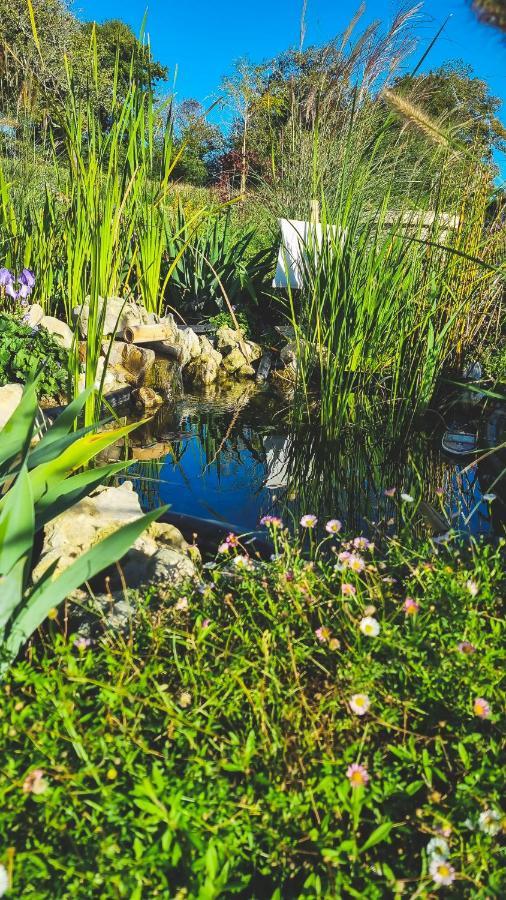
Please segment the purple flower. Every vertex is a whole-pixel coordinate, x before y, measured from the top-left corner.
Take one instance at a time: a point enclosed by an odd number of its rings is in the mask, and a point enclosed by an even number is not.
[[[5,283],[5,292],[11,299],[16,300],[18,297],[18,293],[15,288],[14,285],[13,281]]]
[[[5,267],[0,267],[0,287],[7,287],[7,285],[12,284],[13,280],[13,276],[11,272]]]
[[[21,285],[27,288],[30,293],[35,285],[35,277],[32,271],[28,268],[24,268],[21,274],[18,279]]]

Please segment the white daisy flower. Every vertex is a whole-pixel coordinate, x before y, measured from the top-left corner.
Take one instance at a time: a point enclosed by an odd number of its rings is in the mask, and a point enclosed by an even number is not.
[[[442,858],[448,857],[450,853],[449,845],[445,839],[441,837],[434,837],[428,842],[426,851],[429,856],[436,856]]]
[[[497,834],[501,829],[501,816],[495,809],[485,809],[480,815],[478,819],[478,824],[481,831],[486,834],[492,836]]]
[[[455,878],[455,870],[446,860],[439,857],[434,857],[431,861],[429,869],[431,877],[436,884],[447,886],[451,885]]]
[[[363,634],[369,637],[375,637],[379,635],[380,631],[380,624],[374,617],[370,616],[366,616],[361,619],[359,626],[360,629]]]

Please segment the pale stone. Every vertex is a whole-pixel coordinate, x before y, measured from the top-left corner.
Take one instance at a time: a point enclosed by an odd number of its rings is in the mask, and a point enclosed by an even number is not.
[[[39,580],[53,562],[57,562],[55,577],[67,568],[79,557],[97,543],[123,526],[140,518],[142,513],[138,497],[134,490],[131,482],[125,482],[118,487],[101,487],[90,497],[85,498],[46,525],[41,559],[33,574],[34,581]],[[135,542],[122,561],[121,568],[127,585],[133,587],[151,583],[151,573],[155,574],[157,584],[173,585],[183,578],[195,576],[195,567],[190,557],[190,548],[177,528],[164,523],[153,523]],[[112,583],[120,576],[112,574]],[[170,557],[164,556],[169,551]]]
[[[216,343],[217,349],[226,351],[235,348],[240,342],[244,340],[244,334],[241,329],[235,330],[226,325],[221,325],[216,332]]]
[[[0,388],[0,429],[3,428],[14,412],[19,404],[23,395],[23,389],[22,385],[16,384],[8,384]]]
[[[104,342],[103,347],[104,354],[108,361],[108,369],[120,376],[119,380],[123,380],[133,386],[142,386],[150,376],[154,367],[156,356],[154,350],[119,341],[112,341],[109,349],[109,342]]]
[[[43,308],[38,304],[32,304],[24,315],[23,320],[26,324],[33,328],[37,327],[45,316]]]
[[[189,363],[187,371],[190,376],[194,381],[203,385],[208,385],[214,382],[218,376],[219,368],[223,359],[222,354],[215,350],[206,336],[199,336],[200,352],[200,356]]]
[[[163,397],[151,388],[142,386],[132,392],[132,398],[136,405],[145,412],[154,410],[163,404]]]
[[[149,316],[144,307],[130,300],[125,302],[122,298],[110,297],[105,301],[106,305],[103,326],[103,335],[108,336],[114,334],[120,336],[126,326],[149,325]],[[89,299],[88,297],[82,307],[78,306],[73,309],[74,319],[78,322],[81,335],[85,339],[88,334],[89,310]],[[99,315],[101,314],[104,301],[100,296],[98,303]]]
[[[74,335],[70,327],[64,322],[54,317],[44,315],[39,323],[39,327],[42,328],[52,335],[66,350],[70,350],[72,347]]]

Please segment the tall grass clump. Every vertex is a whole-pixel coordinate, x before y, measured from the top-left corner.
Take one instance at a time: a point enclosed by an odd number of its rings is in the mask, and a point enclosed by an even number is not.
[[[335,103],[328,103],[330,86],[323,80],[315,94],[310,128],[307,121],[307,106],[295,101],[280,147],[280,155],[271,184],[263,188],[269,207],[279,215],[314,221],[314,225],[300,241],[302,289],[288,289],[287,313],[294,327],[297,353],[296,420],[316,419],[335,437],[347,422],[359,419],[369,407],[399,435],[430,404],[442,371],[461,364],[467,349],[489,324],[496,308],[495,266],[490,264],[493,240],[486,216],[492,188],[490,169],[482,161],[479,148],[462,148],[449,129],[388,89],[395,70],[394,61],[412,46],[404,35],[410,17],[394,24],[382,42],[358,40],[341,62],[349,74]],[[411,130],[418,129],[419,164],[413,168]],[[402,127],[392,130],[402,116]]]

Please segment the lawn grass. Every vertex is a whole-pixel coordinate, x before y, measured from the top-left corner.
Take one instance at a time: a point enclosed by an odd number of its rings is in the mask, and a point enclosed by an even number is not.
[[[329,536],[323,557],[313,541],[312,559],[275,527],[277,558],[264,563],[245,560],[240,545],[220,555],[216,566],[205,570],[202,583],[162,602],[143,596],[128,634],[107,633],[89,646],[78,642],[62,611],[50,630],[11,671],[2,688],[0,712],[0,860],[11,871],[14,897],[259,897],[431,897],[439,894],[480,899],[505,896],[506,868],[500,841],[504,833],[501,709],[503,702],[502,643],[503,545],[438,548],[431,544],[416,547],[399,539],[381,551],[346,546]],[[380,625],[377,636],[365,635],[364,617]],[[369,711],[359,716],[357,694],[366,694]],[[454,883],[437,886],[438,867]],[[426,850],[432,838],[447,861]],[[370,776],[365,786],[353,787],[349,777],[363,779]]]

